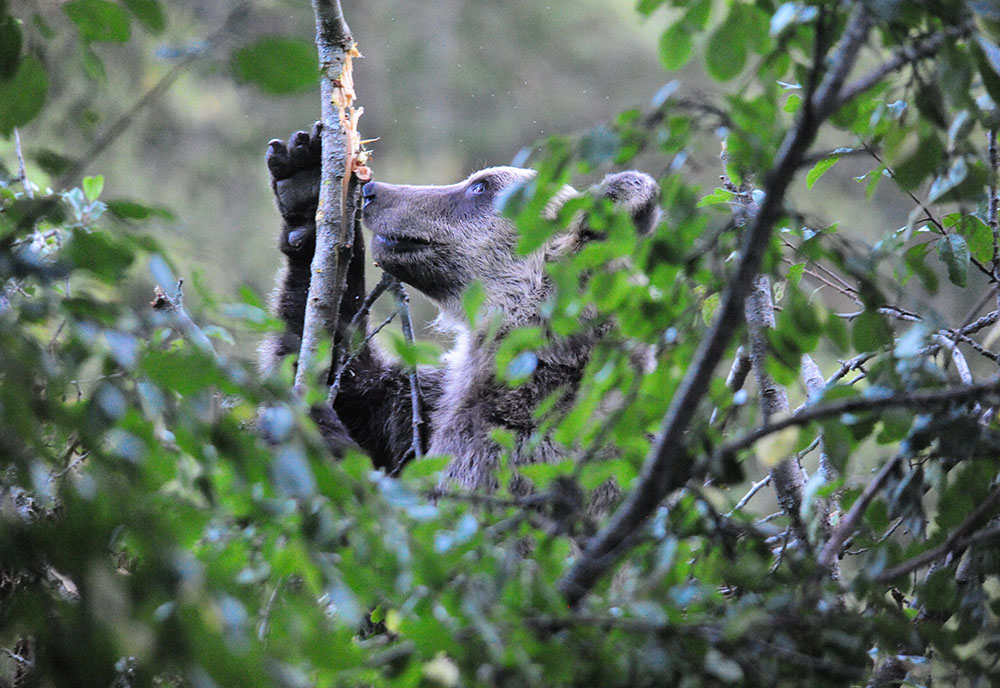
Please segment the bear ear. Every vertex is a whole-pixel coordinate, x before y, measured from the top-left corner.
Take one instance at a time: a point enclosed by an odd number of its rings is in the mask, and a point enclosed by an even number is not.
[[[661,215],[659,185],[650,175],[633,170],[607,175],[601,183],[594,188],[595,193],[608,198],[614,202],[615,206],[629,213],[640,236],[649,235],[659,222]]]

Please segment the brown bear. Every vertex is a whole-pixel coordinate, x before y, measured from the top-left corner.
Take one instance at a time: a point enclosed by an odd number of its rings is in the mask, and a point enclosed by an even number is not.
[[[570,403],[599,332],[592,328],[572,337],[550,340],[537,354],[537,362],[526,383],[513,387],[496,377],[494,357],[501,340],[513,328],[542,323],[539,308],[552,290],[544,265],[594,237],[583,219],[575,219],[567,230],[530,255],[517,254],[518,230],[498,209],[498,199],[513,187],[531,181],[534,171],[512,167],[492,167],[474,173],[462,182],[445,186],[416,186],[369,182],[362,189],[364,224],[371,234],[372,257],[384,271],[424,293],[441,309],[439,324],[454,335],[454,345],[438,366],[419,368],[424,438],[429,454],[450,456],[444,479],[465,488],[493,487],[502,450],[490,434],[495,427],[509,430],[514,437],[513,464],[559,460],[564,450],[548,437],[536,437],[535,406],[553,392],[563,390],[563,404]],[[287,143],[272,139],[266,155],[276,202],[284,221],[279,245],[287,260],[273,297],[273,306],[286,325],[285,333],[262,346],[261,368],[267,373],[282,356],[298,351],[315,240],[315,219],[320,176],[319,139],[315,128],[312,133],[298,132]],[[331,444],[342,446],[353,442],[369,454],[377,466],[392,472],[410,457],[412,430],[408,371],[369,341],[343,373],[333,412],[320,418]],[[658,184],[648,175],[634,171],[611,174],[590,192],[607,197],[630,214],[639,234],[649,234],[660,218]],[[464,290],[476,280],[482,285],[491,326],[471,330],[462,306]],[[356,314],[362,294],[355,288],[342,305],[341,322],[348,322]],[[553,214],[577,191],[565,186],[545,211]]]

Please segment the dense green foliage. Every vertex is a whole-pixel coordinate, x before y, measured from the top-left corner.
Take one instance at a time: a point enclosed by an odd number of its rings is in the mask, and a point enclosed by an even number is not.
[[[674,81],[658,91],[650,106],[576,136],[548,138],[533,155],[537,181],[505,206],[531,252],[581,210],[604,237],[549,270],[557,292],[544,311],[546,327],[513,332],[498,352],[497,373],[516,385],[529,375],[545,338],[576,333],[586,308],[611,330],[594,354],[572,410],[561,417],[540,406],[541,427],[573,449],[574,461],[523,468],[538,492],[527,502],[506,493],[429,497],[447,457],[412,462],[397,478],[374,472],[365,455],[332,462],[290,387],[291,371],[262,381],[232,345],[232,331],[264,333],[278,326],[252,289],[230,304],[197,285],[199,328],[188,316],[169,256],[143,232],[143,221],[170,213],[153,203],[106,200],[101,175],[69,180],[66,189],[35,189],[12,157],[0,164],[0,685],[78,686],[187,685],[503,686],[544,685],[858,685],[950,679],[958,686],[996,683],[1000,632],[1000,429],[997,418],[997,237],[995,128],[1000,124],[1000,12],[989,2],[803,3],[640,0],[638,11],[670,16],[658,48],[667,70],[698,61],[725,92],[713,101]],[[766,298],[779,308],[755,386],[727,385],[722,366],[698,394],[670,490],[606,562],[596,585],[571,609],[560,586],[610,521],[586,512],[590,494],[612,478],[626,494],[660,478],[643,473],[670,405],[711,332],[728,329],[727,358],[754,335],[741,321],[717,323],[761,207],[785,196],[765,248]],[[46,112],[50,84],[63,67],[47,59],[52,30],[42,17],[0,0],[0,134],[8,138]],[[574,199],[554,221],[541,219],[550,195],[576,175],[636,161],[655,166],[663,191],[664,221],[645,242],[607,204]],[[78,35],[77,70],[95,79],[106,69],[93,44],[164,31],[169,18],[158,0],[74,0],[59,7]],[[232,76],[275,95],[315,87],[307,37],[266,36],[232,51]],[[794,455],[811,473],[781,510],[739,503],[747,487]],[[776,433],[747,435],[762,423],[757,393],[769,378],[805,405],[802,417]],[[815,95],[853,39],[867,44],[829,115],[814,109]],[[719,189],[697,189],[691,182],[691,157],[708,135],[721,137],[725,152]],[[911,200],[913,211],[891,227],[862,227],[879,186],[891,186]],[[861,163],[854,206],[820,210],[825,184],[851,163]],[[813,355],[826,381],[816,393],[801,391],[802,354]],[[147,267],[163,290],[146,306],[139,266]],[[820,131],[795,158],[787,142],[810,127]],[[477,319],[482,293],[465,297],[470,319]],[[397,343],[408,361],[427,355]]]

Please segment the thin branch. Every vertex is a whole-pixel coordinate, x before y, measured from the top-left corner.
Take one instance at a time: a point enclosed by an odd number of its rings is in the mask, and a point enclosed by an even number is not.
[[[220,360],[209,338],[191,318],[183,307],[183,294],[182,290],[183,278],[178,281],[174,297],[168,296],[160,286],[154,287],[154,300],[149,304],[153,309],[169,313],[172,317],[173,323],[179,330],[183,338],[204,354],[209,355],[217,361]]]
[[[424,456],[424,449],[422,445],[421,428],[423,421],[421,415],[421,395],[416,364],[408,372],[411,402],[411,423],[412,437],[410,450],[414,458],[419,459]],[[393,279],[389,286],[396,301],[397,308],[401,318],[401,327],[404,338],[408,344],[413,345],[414,338],[409,308],[409,298],[401,283],[397,280]]]
[[[973,513],[961,524],[939,545],[897,565],[883,571],[874,578],[877,583],[886,583],[923,567],[950,553],[960,554],[971,545],[982,541],[1000,537],[1000,526],[987,529],[965,538],[965,533],[972,529],[1000,500],[1000,485],[997,485]]]
[[[853,534],[857,524],[870,503],[882,488],[889,477],[896,469],[902,461],[902,456],[897,454],[885,464],[876,476],[852,505],[824,546],[817,559],[819,565],[828,568],[832,566],[840,555],[842,548]]]
[[[29,199],[34,199],[34,190],[27,176],[25,163],[19,131],[16,126],[13,132],[14,136],[15,152],[18,163],[18,181],[20,182],[25,193]]]
[[[352,67],[352,58],[357,52],[350,30],[345,21],[339,0],[312,0],[316,22],[316,41],[321,72],[322,170],[319,202],[316,217],[316,247],[311,266],[311,274],[294,388],[300,392],[315,381],[313,375],[320,338],[324,331],[333,341],[339,326],[340,305],[347,288],[348,269],[353,256],[355,210],[358,206],[358,180],[353,167],[356,119],[352,105],[354,98]]]
[[[806,425],[815,421],[850,413],[856,413],[896,407],[921,408],[930,408],[954,402],[965,402],[1000,397],[1000,380],[995,378],[989,382],[931,390],[908,392],[898,392],[884,396],[867,396],[842,399],[829,403],[803,406],[796,413],[750,431],[741,437],[722,445],[716,452],[716,458],[725,458],[738,451],[748,448],[764,437],[790,427]]]
[[[849,102],[862,93],[877,85],[881,80],[893,72],[913,63],[932,56],[946,43],[946,38],[950,44],[957,38],[967,35],[972,31],[972,24],[967,24],[944,31],[935,33],[913,45],[905,46],[894,52],[890,58],[853,82],[844,87],[839,96],[839,103],[843,104]]]
[[[726,515],[727,517],[731,517],[736,512],[740,510],[764,487],[770,483],[771,479],[771,474],[769,474],[756,483],[754,483],[748,491]]]
[[[390,315],[383,320],[380,324],[367,333],[359,348],[353,351],[342,361],[338,365],[333,382],[331,385],[328,398],[328,402],[332,405],[335,401],[340,389],[343,375],[353,362],[365,349],[365,348],[378,333],[394,320],[399,311],[393,311]],[[346,351],[346,347],[342,347],[342,351]]]
[[[853,5],[840,45],[828,61],[829,69],[815,93],[810,92],[796,124],[784,139],[763,187],[765,197],[744,236],[739,262],[710,331],[699,344],[691,365],[675,393],[636,486],[610,520],[607,526],[590,541],[586,549],[559,583],[559,589],[572,607],[577,604],[628,548],[645,521],[669,492],[685,484],[693,470],[693,458],[685,449],[684,436],[716,368],[738,327],[745,296],[754,277],[758,272],[775,224],[783,214],[785,195],[821,124],[838,106],[844,81],[869,33],[873,21],[863,3]],[[813,70],[818,71],[822,66],[814,63]]]

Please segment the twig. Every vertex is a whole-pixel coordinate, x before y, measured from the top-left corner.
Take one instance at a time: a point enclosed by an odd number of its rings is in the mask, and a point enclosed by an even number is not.
[[[264,641],[269,631],[270,617],[272,610],[285,578],[279,576],[263,610],[261,620],[258,626],[258,631],[257,635],[259,641]]]
[[[173,86],[176,81],[193,62],[208,55],[225,37],[236,29],[239,21],[244,17],[251,4],[245,1],[233,8],[229,13],[221,28],[206,39],[202,49],[190,52],[180,60],[151,88],[145,93],[125,112],[106,128],[85,153],[79,156],[74,164],[59,176],[53,187],[59,189],[71,186],[90,164],[128,130],[139,114]]]
[[[819,554],[817,561],[820,566],[828,568],[832,566],[840,555],[841,549],[853,534],[857,523],[863,515],[869,504],[882,488],[888,478],[902,461],[902,455],[897,454],[886,463],[853,504],[830,537]]]
[[[995,129],[991,129],[988,133],[988,148],[990,171],[989,183],[988,218],[989,225],[991,229],[993,254],[992,263],[992,269],[994,280],[1000,279],[1000,220],[998,220],[998,196],[997,183],[998,161],[997,134]],[[1000,308],[1000,291],[998,291],[998,308]]]
[[[20,182],[25,193],[29,199],[34,199],[34,190],[27,176],[25,163],[19,131],[16,126],[13,132],[14,136],[15,150],[16,157],[18,161],[18,181]]]
[[[740,510],[764,487],[770,483],[771,479],[771,474],[769,474],[756,483],[754,483],[748,491],[726,515],[728,517],[732,517],[734,513]]]
[[[341,302],[347,287],[348,269],[353,256],[354,223],[358,192],[358,180],[352,168],[354,139],[344,124],[354,98],[351,60],[356,51],[355,44],[338,0],[312,0],[316,22],[316,41],[321,72],[322,130],[322,167],[319,203],[316,216],[316,247],[311,266],[311,274],[294,388],[301,393],[314,381],[313,371],[321,334],[325,331],[332,341],[338,329]]]
[[[829,69],[816,91],[808,93],[796,124],[784,139],[763,187],[764,200],[744,235],[740,259],[711,328],[696,350],[692,363],[674,394],[636,486],[603,529],[589,542],[586,549],[559,583],[559,589],[570,605],[574,607],[625,551],[645,521],[669,492],[685,484],[693,469],[693,459],[685,449],[684,436],[715,370],[738,326],[745,296],[753,278],[757,274],[775,224],[781,216],[787,190],[822,123],[839,105],[844,81],[869,33],[873,21],[863,3],[855,3],[840,44],[828,62]],[[814,64],[812,70],[818,72],[822,65]]]
[[[158,284],[154,289],[154,299],[149,305],[155,310],[165,311],[170,313],[174,322],[184,339],[201,352],[211,356],[218,362],[218,356],[209,338],[204,332],[189,316],[183,306],[183,295],[182,291],[183,279],[179,279],[174,297],[168,296]]]
[[[722,445],[715,453],[717,459],[722,459],[751,446],[764,437],[789,427],[806,425],[815,421],[848,413],[856,413],[896,407],[926,408],[954,402],[964,402],[1000,396],[1000,380],[995,378],[989,382],[931,390],[911,392],[898,392],[884,396],[857,397],[842,399],[825,404],[805,405],[796,413],[750,431],[741,437]]]
[[[743,346],[737,348],[732,365],[726,379],[726,387],[731,393],[735,393],[741,390],[751,369],[751,361]],[[709,422],[714,425],[717,419],[719,409],[717,407],[713,409]],[[722,421],[722,427],[724,430],[725,423],[730,419],[728,415]]]
[[[987,540],[1000,537],[1000,526],[987,529],[966,537],[962,536],[1000,499],[1000,485],[998,485],[978,508],[951,534],[939,545],[897,565],[883,571],[874,578],[877,583],[886,583],[923,567],[949,553],[960,553],[972,545]]]
[[[342,361],[338,365],[334,380],[331,385],[328,400],[331,405],[334,403],[339,392],[343,375],[356,358],[361,354],[373,338],[396,317],[399,311],[393,311],[384,321],[367,333],[359,348],[353,351]]]
[[[408,372],[411,402],[411,426],[412,432],[411,451],[415,459],[420,459],[424,456],[420,427],[423,422],[421,415],[421,395],[416,364]],[[401,320],[401,327],[404,338],[409,345],[413,344],[414,338],[409,309],[409,298],[401,283],[393,278],[388,288],[393,294]]]

